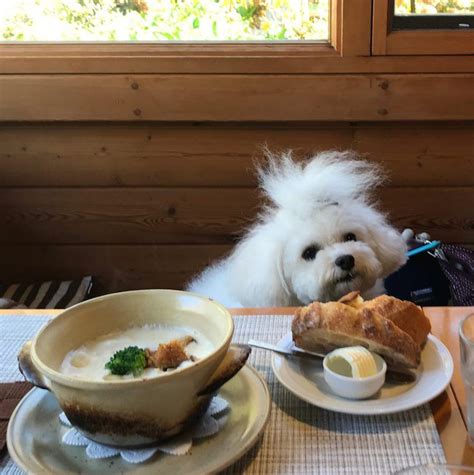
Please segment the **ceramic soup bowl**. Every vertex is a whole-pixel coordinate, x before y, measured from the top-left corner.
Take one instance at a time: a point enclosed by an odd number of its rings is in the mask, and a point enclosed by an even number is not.
[[[24,345],[19,355],[20,369],[29,382],[53,392],[61,407],[73,425],[86,436],[98,442],[119,447],[143,447],[178,434],[199,417],[207,408],[213,395],[219,387],[238,372],[244,364],[250,352],[250,348],[243,345],[230,345],[233,332],[232,317],[225,307],[212,300],[199,295],[186,292],[167,290],[143,290],[113,294],[93,299],[77,305],[66,310],[43,327],[34,339]],[[179,368],[148,379],[133,378],[128,380],[98,381],[81,379],[58,372],[66,354],[89,341],[112,332],[146,324],[163,324],[181,327],[190,327],[205,335],[212,343],[212,353],[187,367]]]

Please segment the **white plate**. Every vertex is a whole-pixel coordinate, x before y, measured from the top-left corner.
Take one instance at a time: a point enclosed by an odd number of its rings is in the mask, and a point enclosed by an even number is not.
[[[453,361],[448,349],[435,337],[430,335],[421,356],[421,362],[415,382],[406,384],[392,384],[386,383],[376,395],[368,399],[362,400],[353,400],[345,399],[334,394],[326,383],[323,376],[322,360],[293,357],[287,357],[274,353],[272,359],[272,368],[277,378],[281,384],[298,397],[316,406],[337,412],[361,415],[368,415],[387,414],[410,409],[426,403],[440,394],[449,384],[453,374]],[[278,344],[281,348],[290,349],[293,345],[292,336],[290,332]]]
[[[215,435],[194,442],[190,454],[177,456],[158,453],[147,462],[135,465],[123,461],[120,457],[98,460],[89,459],[86,455],[84,447],[71,447],[61,443],[62,435],[69,429],[58,422],[58,416],[61,411],[56,399],[50,392],[36,388],[29,392],[21,401],[11,416],[7,432],[7,444],[10,455],[20,468],[30,473],[45,473],[64,474],[78,473],[103,474],[177,474],[195,475],[220,471],[234,462],[254,445],[265,426],[270,412],[270,396],[265,382],[255,369],[247,365],[219,390],[219,394],[229,402],[230,410],[224,427]]]

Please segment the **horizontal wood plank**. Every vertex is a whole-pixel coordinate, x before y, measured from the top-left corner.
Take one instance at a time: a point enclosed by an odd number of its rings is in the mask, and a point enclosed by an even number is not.
[[[0,242],[21,243],[111,243],[120,244],[165,243],[172,244],[187,243],[232,242],[234,233],[243,228],[253,214],[252,210],[257,204],[256,194],[250,189],[225,188],[203,189],[181,188],[173,189],[135,188],[43,189],[12,189],[2,188],[0,192],[0,228],[4,229],[0,236]]]
[[[168,288],[183,289],[193,276],[204,269],[207,265],[224,256],[232,249],[230,245],[23,245],[1,245],[0,250],[0,257],[2,264],[2,283],[31,282],[45,280],[66,280],[91,275],[95,276],[94,295],[112,292],[148,288]]]
[[[183,288],[192,276],[201,270],[212,261],[224,255],[230,248],[226,246],[213,245],[163,246],[147,245],[139,246],[105,245],[65,246],[49,245],[13,246],[1,246],[0,253],[2,264],[2,283],[29,282],[43,280],[60,280],[77,278],[87,275],[92,275],[96,278],[93,291],[96,295],[109,292],[147,288]]]
[[[303,43],[296,45],[268,44],[236,45],[188,44],[184,45],[170,44],[162,45],[130,44],[126,45],[114,43],[104,45],[96,44],[0,44],[0,71],[5,74],[181,74],[282,74],[423,73],[453,73],[474,72],[473,61],[467,56],[420,56],[416,57],[402,56],[342,57],[327,44]],[[380,3],[376,2],[374,8]]]
[[[336,124],[332,125],[310,124],[251,125],[247,124],[223,125],[164,125],[147,123],[119,125],[103,124],[72,124],[0,125],[0,187],[110,187],[121,186],[250,187],[256,184],[254,166],[262,157],[263,144],[274,150],[294,149],[296,156],[303,157],[322,150],[351,148],[384,165],[394,186],[474,186],[474,127],[471,123],[445,124],[395,124],[364,125]]]
[[[353,132],[348,126],[323,127],[286,127],[277,125],[264,127],[239,125],[225,127],[221,125],[175,126],[152,124],[98,125],[83,124],[67,125],[56,125],[0,126],[0,161],[3,171],[0,175],[0,186],[255,186],[254,161],[262,157],[262,147],[266,144],[277,149],[294,148],[308,151],[350,147]]]
[[[472,104],[474,97],[473,76],[469,74],[456,74],[344,75],[122,75],[6,75],[0,76],[0,121],[141,121],[145,120],[170,121],[324,121],[465,120],[472,119]]]
[[[7,243],[130,244],[157,243],[229,243],[234,241],[237,234],[255,217],[259,201],[256,190],[248,188],[97,188],[81,189],[3,188],[0,192],[0,242]],[[435,238],[448,242],[474,242],[474,219],[471,206],[474,196],[474,187],[444,188],[387,188],[380,191],[379,196],[384,210],[391,212],[392,220],[399,228],[410,227],[420,231],[427,231]]]
[[[386,55],[445,55],[449,54],[466,55],[472,55],[474,52],[474,33],[469,29],[464,30],[409,30],[393,31],[388,34],[386,40]]]

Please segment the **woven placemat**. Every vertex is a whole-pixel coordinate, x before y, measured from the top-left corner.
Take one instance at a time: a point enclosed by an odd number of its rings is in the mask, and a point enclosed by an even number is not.
[[[415,409],[385,416],[354,416],[336,413],[317,408],[299,399],[280,385],[273,374],[270,363],[271,353],[254,348],[249,361],[266,379],[272,398],[272,409],[270,419],[263,435],[254,447],[236,463],[226,470],[224,474],[302,474],[371,474],[378,475],[391,474],[402,468],[427,463],[445,463],[445,457],[430,407],[428,403]],[[5,359],[0,362],[0,381],[7,377],[12,381],[22,380],[16,364],[16,353],[26,339],[30,339],[48,318],[28,315],[19,326],[18,317],[2,317],[0,319],[0,345],[7,345],[9,349]],[[235,329],[234,341],[245,343],[251,338],[275,343],[290,330],[291,316],[272,315],[234,317]],[[7,456],[0,459],[0,474],[16,474],[22,473]],[[8,333],[3,332],[8,326]]]
[[[270,420],[261,440],[250,452],[224,473],[229,474],[372,474],[377,475],[390,474],[405,467],[431,462],[445,463],[445,457],[429,404],[411,410],[384,416],[354,416],[327,411],[308,404],[292,394],[278,382],[271,369],[271,352],[253,348],[249,362],[266,378],[272,398],[272,404]],[[279,315],[253,316],[235,316],[235,340],[241,344],[253,339],[276,343],[290,331],[292,317]]]
[[[18,381],[25,381],[18,368],[17,356],[23,344],[28,340],[32,339],[40,329],[44,325],[50,320],[51,316],[37,315],[27,315],[23,316],[2,314],[0,318],[0,345],[2,357],[0,359],[0,383],[6,382],[7,383]]]

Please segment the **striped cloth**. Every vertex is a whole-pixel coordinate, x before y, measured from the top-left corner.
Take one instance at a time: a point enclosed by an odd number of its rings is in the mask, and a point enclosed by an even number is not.
[[[52,281],[28,283],[4,284],[0,284],[0,302],[0,308],[26,307],[36,309],[51,309],[56,308],[60,309],[69,307],[84,300],[89,296],[92,286],[93,281],[91,276],[87,276],[81,279],[65,281]]]

